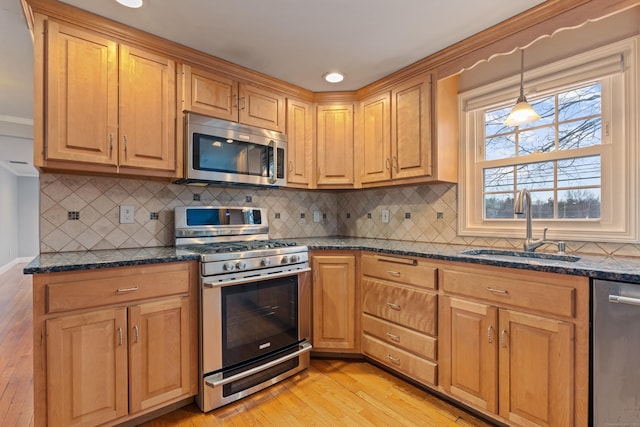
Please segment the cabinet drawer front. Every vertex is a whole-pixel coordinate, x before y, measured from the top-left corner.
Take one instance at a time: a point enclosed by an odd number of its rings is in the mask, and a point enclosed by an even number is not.
[[[421,357],[427,358],[436,362],[436,347],[437,339],[374,317],[363,313],[362,322],[362,326],[363,332],[384,341],[389,345],[409,351]]]
[[[56,283],[50,283],[46,285],[46,313],[54,313],[121,303],[138,300],[189,293],[190,271],[184,267],[180,268],[159,268],[159,269],[139,267],[139,271],[134,267],[121,270],[116,268],[108,278],[103,272],[95,273],[95,277],[90,277],[85,271],[76,278],[72,274],[67,281]]]
[[[375,338],[365,335],[362,344],[363,353],[394,369],[422,383],[433,385],[437,385],[437,364],[420,358],[405,351],[393,347]]]
[[[494,276],[480,272],[462,271],[443,269],[441,273],[443,290],[448,293],[466,296],[503,304],[524,308],[550,314],[568,317],[575,317],[575,288],[551,285],[516,277]],[[526,277],[527,272],[521,274]]]
[[[407,258],[373,255],[363,255],[361,259],[362,265],[362,274],[368,276],[429,289],[436,289],[437,285],[436,274],[438,269],[426,265],[413,258]]]
[[[437,295],[404,286],[387,284],[365,279],[362,284],[363,288],[363,311],[370,314],[427,334],[436,336],[437,300]]]

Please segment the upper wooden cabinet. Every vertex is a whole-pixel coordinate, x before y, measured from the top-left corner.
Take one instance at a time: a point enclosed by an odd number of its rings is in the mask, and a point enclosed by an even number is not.
[[[292,99],[287,99],[286,103],[287,109],[286,132],[288,141],[287,144],[287,186],[309,188],[313,181],[313,175],[314,119],[313,121],[314,112],[312,104],[304,101]]]
[[[390,93],[386,92],[360,101],[360,133],[356,139],[357,165],[360,182],[365,183],[385,181],[390,180],[392,175],[391,150],[391,110]]]
[[[38,17],[35,24],[43,28],[44,32],[35,32],[35,63],[44,65],[35,67],[36,88],[35,93],[35,125],[42,124],[43,133],[34,135],[35,166],[54,169],[71,169],[98,172],[118,172],[173,177],[179,174],[176,158],[175,111],[175,62],[171,59],[115,42],[100,33]]]
[[[237,81],[222,75],[184,65],[183,70],[183,110],[218,118],[242,123],[285,133],[285,97],[279,93],[259,86]]]
[[[351,188],[354,183],[354,129],[353,124],[354,108],[353,104],[317,105],[317,136],[316,145],[317,177],[316,182],[318,187],[335,188]]]

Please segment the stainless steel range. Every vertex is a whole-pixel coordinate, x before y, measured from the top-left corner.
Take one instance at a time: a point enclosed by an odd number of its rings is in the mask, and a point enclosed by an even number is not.
[[[206,412],[253,393],[307,368],[310,360],[311,292],[307,247],[268,239],[268,218],[265,209],[233,207],[175,207],[175,224],[176,246],[200,254],[201,289],[200,332],[200,389],[197,401],[201,409]]]

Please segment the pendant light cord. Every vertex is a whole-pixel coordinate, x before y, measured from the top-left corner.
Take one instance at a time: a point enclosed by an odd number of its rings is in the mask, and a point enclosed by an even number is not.
[[[520,94],[520,98],[524,97],[523,81],[524,71],[524,49],[521,48],[521,69]]]

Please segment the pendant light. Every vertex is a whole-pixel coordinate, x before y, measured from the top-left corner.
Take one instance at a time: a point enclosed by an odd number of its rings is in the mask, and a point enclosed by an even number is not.
[[[517,100],[515,105],[507,118],[504,122],[504,126],[518,126],[536,121],[541,118],[529,103],[524,95],[523,83],[524,65],[524,49],[521,49],[521,68],[520,91],[520,95]]]

